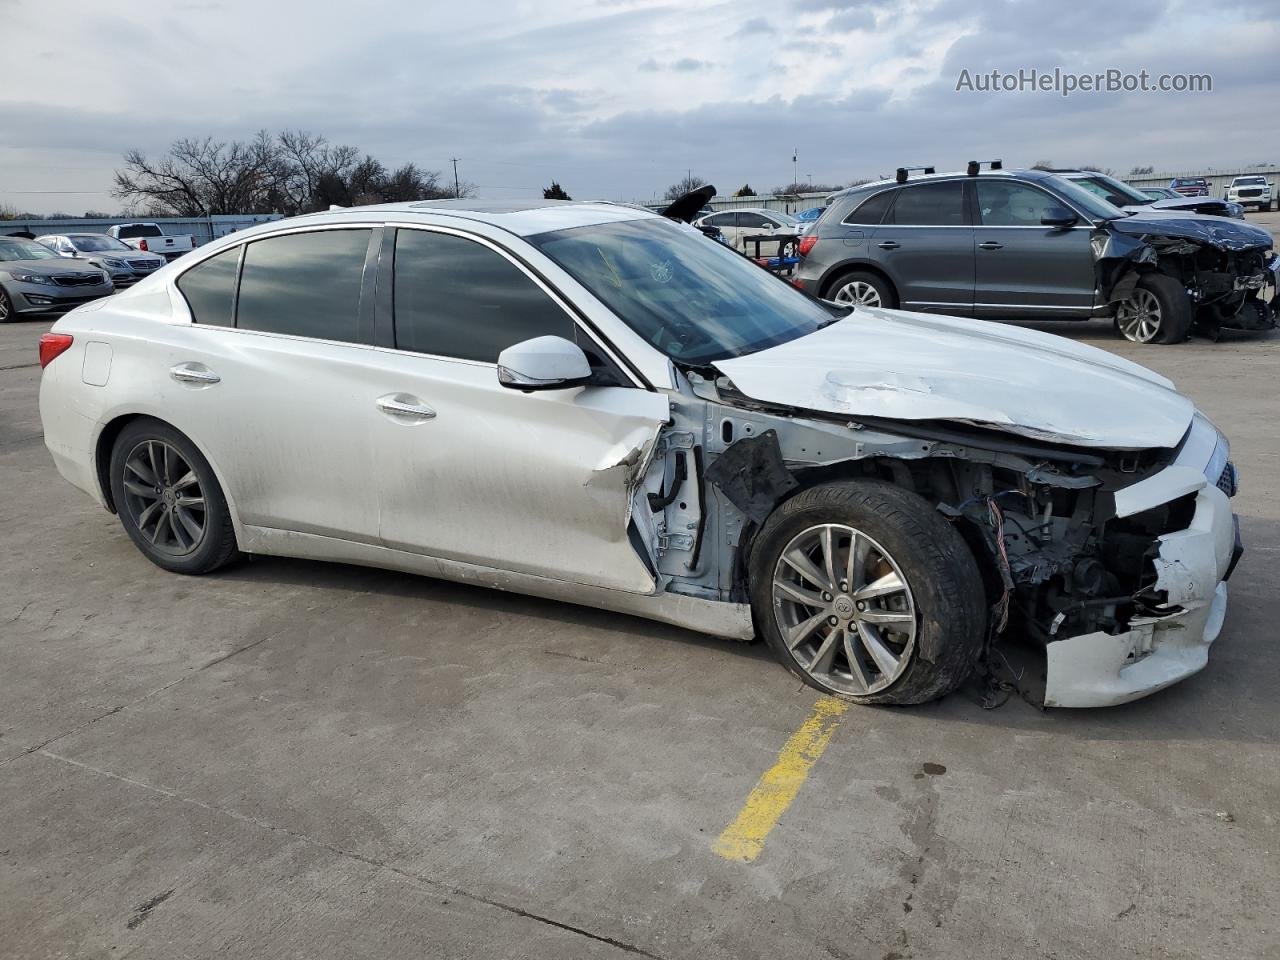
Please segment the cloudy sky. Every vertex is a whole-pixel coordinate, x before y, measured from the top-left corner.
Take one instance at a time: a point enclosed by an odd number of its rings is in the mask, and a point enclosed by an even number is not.
[[[461,175],[484,195],[506,198],[534,193],[556,178],[575,196],[649,200],[690,169],[728,193],[745,181],[760,189],[791,181],[793,147],[801,180],[836,182],[886,173],[905,161],[957,168],[970,158],[1004,157],[1007,164],[1092,163],[1123,170],[1149,163],[1161,170],[1280,161],[1280,4],[1272,0],[1072,0],[747,0],[675,4],[642,0],[482,0],[473,3],[396,0],[164,0],[93,4],[72,0],[0,0],[4,61],[0,82],[0,204],[38,212],[120,208],[109,194],[112,171],[127,148],[159,153],[177,136],[249,137],[258,129],[302,128],[357,146],[392,166],[408,160],[441,172],[458,156]],[[986,93],[955,90],[960,73],[1056,69],[1073,72],[1208,73],[1214,80],[1210,93]]]

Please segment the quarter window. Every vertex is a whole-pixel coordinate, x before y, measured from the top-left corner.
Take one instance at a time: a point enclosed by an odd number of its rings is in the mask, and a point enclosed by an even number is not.
[[[278,236],[250,243],[246,249],[240,284],[236,326],[245,329],[348,342],[359,341],[358,322],[362,275],[371,233],[368,229],[350,230],[327,230]]]
[[[847,224],[860,225],[877,225],[882,222],[891,204],[896,191],[892,190],[886,190],[874,195],[866,200],[851,214],[843,222]]]
[[[211,257],[181,275],[177,281],[177,285],[187,302],[194,322],[229,327],[234,325],[233,310],[237,269],[241,248],[237,246]]]
[[[948,181],[943,182],[926,183],[905,187],[897,191],[897,198],[888,221],[897,225],[950,226],[967,225],[963,205],[962,181]]]
[[[503,349],[528,339],[549,334],[575,340],[574,320],[529,277],[505,257],[480,243],[449,234],[403,229],[397,232],[394,269],[394,319],[396,347],[405,350],[474,361],[495,362]]]
[[[981,223],[987,226],[1040,226],[1043,218],[1049,215],[1052,208],[1064,208],[1065,204],[1036,188],[1014,182],[979,181],[976,186]]]

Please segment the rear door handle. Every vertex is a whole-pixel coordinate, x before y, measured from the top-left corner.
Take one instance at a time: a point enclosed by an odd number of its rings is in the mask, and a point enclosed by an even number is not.
[[[415,422],[423,422],[435,418],[436,412],[415,396],[402,393],[384,395],[375,401],[377,408],[394,419]]]
[[[179,382],[198,384],[214,384],[220,382],[221,377],[202,364],[191,362],[175,365],[170,369],[169,374],[172,379]]]
[[[1002,249],[1003,245],[1001,243],[994,241],[986,241],[979,244],[978,245],[980,249],[989,250],[995,250]]]
[[[901,246],[898,242],[891,240],[887,240],[878,243],[877,246],[882,249],[889,250],[897,249]]]

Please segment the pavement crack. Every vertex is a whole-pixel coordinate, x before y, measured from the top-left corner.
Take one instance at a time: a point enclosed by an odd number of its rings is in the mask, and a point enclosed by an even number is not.
[[[666,959],[635,944],[602,934],[531,911],[516,905],[475,893],[449,883],[396,866],[384,860],[349,851],[325,841],[264,819],[247,815],[137,779],[119,774],[43,749],[39,749],[39,755],[170,799],[185,803],[238,822],[281,834],[327,851],[337,856],[383,870],[441,892],[487,906],[613,947],[624,952],[655,960]],[[165,893],[157,903],[167,898]]]

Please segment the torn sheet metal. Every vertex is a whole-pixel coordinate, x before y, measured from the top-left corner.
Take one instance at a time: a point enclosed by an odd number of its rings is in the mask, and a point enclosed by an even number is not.
[[[948,420],[993,427],[1029,438],[1089,447],[1124,449],[1176,446],[1188,428],[1194,409],[1190,400],[1176,393],[1168,379],[1113,355],[1048,334],[996,323],[860,307],[854,314],[808,336],[749,355],[719,361],[715,364],[743,394],[760,401],[843,415],[905,420]]]
[[[1209,646],[1218,638],[1225,615],[1228,588],[1222,580],[1231,565],[1236,530],[1228,497],[1200,476],[1195,512],[1189,528],[1160,536],[1153,564],[1157,577],[1154,589],[1164,594],[1172,611],[1166,615],[1133,617],[1124,632],[1114,634],[1098,631],[1048,643],[1045,706],[1078,707],[1110,706],[1141,698],[1201,670],[1207,664]],[[1174,466],[1138,485],[1149,489],[1126,500],[1126,511],[1139,507],[1158,495],[1177,496],[1192,470]],[[1162,487],[1150,487],[1152,481],[1164,479]]]
[[[1152,211],[1117,220],[1107,221],[1107,227],[1115,234],[1139,237],[1181,238],[1228,252],[1236,252],[1252,249],[1269,249],[1274,243],[1268,231],[1249,223],[1232,219]]]
[[[707,480],[720,489],[731,503],[758,524],[766,520],[779,500],[797,487],[798,483],[783,462],[776,431],[767,430],[757,436],[739,439],[726,449],[711,465],[707,472]]]

